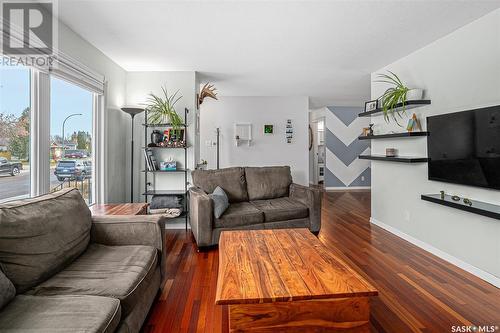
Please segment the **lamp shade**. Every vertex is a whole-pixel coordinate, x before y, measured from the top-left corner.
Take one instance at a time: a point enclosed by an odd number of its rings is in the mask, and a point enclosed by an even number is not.
[[[133,117],[138,114],[144,112],[144,108],[134,107],[122,107],[121,110],[129,114]]]

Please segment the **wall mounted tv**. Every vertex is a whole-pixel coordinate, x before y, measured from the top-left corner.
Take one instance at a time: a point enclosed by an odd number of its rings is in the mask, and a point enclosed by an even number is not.
[[[500,106],[495,106],[429,117],[427,119],[427,129],[430,133],[427,141],[429,162],[428,163],[428,179],[433,180],[468,185],[495,189],[500,190]]]

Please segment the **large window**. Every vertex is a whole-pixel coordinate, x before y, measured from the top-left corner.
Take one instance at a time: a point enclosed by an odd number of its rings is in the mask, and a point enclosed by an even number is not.
[[[94,200],[93,177],[93,93],[73,84],[57,78],[53,77],[49,80],[51,85],[50,102],[50,185],[51,191],[67,187],[75,187],[79,189],[88,204],[92,204]]]
[[[24,67],[0,66],[0,202],[29,196],[31,191],[30,176],[30,70]]]

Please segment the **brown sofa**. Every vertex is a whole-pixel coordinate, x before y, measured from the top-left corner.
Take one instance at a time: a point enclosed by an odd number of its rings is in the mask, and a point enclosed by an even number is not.
[[[192,172],[192,176],[194,187],[190,188],[190,222],[198,247],[205,247],[217,244],[222,230],[247,229],[309,228],[314,233],[318,233],[321,226],[321,206],[322,192],[318,189],[293,184],[289,166],[274,166],[272,167],[235,167],[217,170],[196,170]],[[226,192],[230,203],[229,207],[220,218],[215,218],[213,212],[213,202],[208,194],[213,192],[218,185]]]
[[[35,198],[17,201],[0,205],[0,332],[139,332],[159,289],[162,276],[161,268],[164,258],[161,218],[149,216],[113,216],[93,217],[77,189],[68,189]]]

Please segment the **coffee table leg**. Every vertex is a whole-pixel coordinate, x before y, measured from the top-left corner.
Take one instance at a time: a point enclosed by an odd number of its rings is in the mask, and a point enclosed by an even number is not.
[[[243,304],[229,305],[229,320],[230,332],[250,332],[254,333],[261,332],[305,332],[306,328],[315,332],[370,332],[369,320],[370,312],[369,297],[354,297],[350,298],[299,301],[251,304]]]

